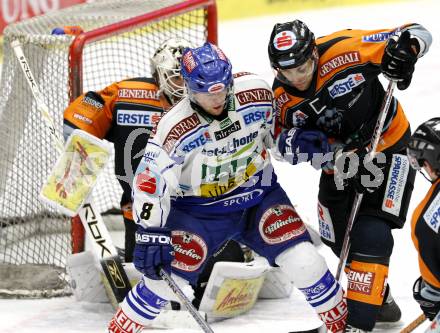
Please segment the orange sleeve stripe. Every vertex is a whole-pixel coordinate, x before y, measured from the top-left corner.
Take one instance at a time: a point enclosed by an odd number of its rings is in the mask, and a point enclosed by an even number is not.
[[[392,146],[400,140],[409,128],[409,123],[403,110],[399,102],[398,105],[396,114],[391,123],[389,127],[386,131],[382,136],[377,148],[377,151],[382,151]]]
[[[298,97],[290,95],[281,87],[279,87],[275,89],[274,94],[275,102],[277,106],[277,110],[279,107],[279,113],[280,113],[278,118],[280,123],[284,126],[286,126],[285,119],[286,113],[287,111],[290,107],[298,104],[304,100],[303,98]]]
[[[418,258],[420,273],[421,271],[421,275],[424,281],[428,282],[431,285],[435,287],[440,289],[440,282],[432,273],[429,268],[425,263],[421,257],[420,254]]]
[[[434,191],[440,182],[440,179],[433,184],[425,197],[416,208],[413,213],[411,221],[411,237],[414,245],[418,253],[420,253],[418,239],[415,232],[417,223],[424,223],[421,219],[421,214],[424,209],[429,202],[432,196]],[[423,279],[436,288],[440,288],[440,281],[433,275],[428,267],[425,263],[420,255],[418,257],[419,268]]]

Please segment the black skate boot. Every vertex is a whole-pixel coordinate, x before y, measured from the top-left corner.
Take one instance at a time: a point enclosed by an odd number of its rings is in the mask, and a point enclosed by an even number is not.
[[[366,333],[369,331],[365,331],[347,324],[345,329],[344,332],[347,333]]]
[[[399,307],[393,298],[391,294],[389,285],[387,285],[387,287],[383,303],[378,315],[377,320],[378,323],[393,323],[399,321],[401,318],[401,311]]]

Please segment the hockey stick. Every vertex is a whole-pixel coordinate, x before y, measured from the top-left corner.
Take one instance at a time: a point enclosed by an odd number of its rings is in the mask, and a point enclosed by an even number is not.
[[[93,253],[99,261],[105,276],[103,282],[107,289],[111,287],[111,303],[116,307],[115,301],[118,303],[122,302],[125,296],[131,289],[130,283],[109,233],[100,214],[90,202],[83,205],[79,212],[80,219],[92,244]],[[41,114],[46,125],[46,127],[54,142],[58,153],[63,152],[63,140],[56,130],[53,119],[49,113],[49,109],[41,93],[25,56],[19,40],[11,41],[12,47],[36,102],[36,108]]]
[[[200,326],[204,332],[209,333],[214,333],[214,332],[200,314],[195,308],[176,283],[166,271],[162,268],[160,268],[159,273],[163,280],[167,283],[169,287],[176,295],[184,305],[196,321]]]
[[[387,89],[376,124],[373,133],[371,141],[371,148],[366,157],[366,161],[371,161],[374,157],[382,132],[391,102],[394,89],[396,84],[394,81],[390,81],[388,85]],[[336,280],[340,282],[343,269],[344,269],[350,248],[350,233],[362,202],[363,198],[363,193],[356,193],[352,208],[349,217],[344,237],[342,249],[339,258],[339,262],[336,275]]]
[[[399,332],[402,333],[409,333],[416,329],[419,326],[424,322],[425,322],[427,318],[426,317],[424,314],[421,314],[404,328]]]

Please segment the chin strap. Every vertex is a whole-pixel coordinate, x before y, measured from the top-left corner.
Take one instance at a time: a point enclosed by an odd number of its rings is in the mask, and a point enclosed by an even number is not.
[[[440,171],[436,171],[437,178],[433,180],[427,175],[423,172],[423,169],[419,169],[421,170],[418,170],[426,180],[430,182],[432,184],[436,183],[440,178]]]

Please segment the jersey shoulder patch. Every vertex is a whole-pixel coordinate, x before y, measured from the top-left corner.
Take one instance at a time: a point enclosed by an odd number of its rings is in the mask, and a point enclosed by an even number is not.
[[[440,225],[440,191],[437,191],[437,193],[433,199],[430,203],[427,209],[423,215],[423,218],[425,222],[434,232],[438,233]]]
[[[166,113],[162,117],[157,126],[155,136],[156,140],[162,144],[164,150],[170,153],[178,144],[183,138],[196,130],[203,124],[197,112],[193,110],[187,97],[178,103]]]

